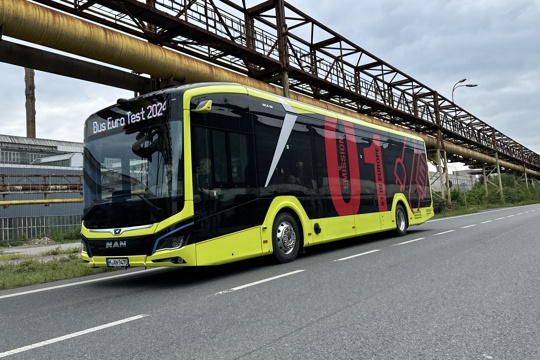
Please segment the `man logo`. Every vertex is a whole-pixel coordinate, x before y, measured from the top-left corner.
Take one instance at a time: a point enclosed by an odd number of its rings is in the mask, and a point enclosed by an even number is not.
[[[122,233],[122,229],[114,229],[114,235],[120,235]]]
[[[127,244],[126,245],[126,241],[115,241],[113,242],[106,242],[106,248],[126,248]]]

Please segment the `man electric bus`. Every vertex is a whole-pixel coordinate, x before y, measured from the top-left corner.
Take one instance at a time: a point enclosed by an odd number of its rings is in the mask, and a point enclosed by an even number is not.
[[[92,266],[126,267],[185,266],[216,265],[269,254],[282,263],[294,260],[302,248],[322,243],[384,231],[393,230],[403,236],[409,226],[423,223],[433,216],[433,211],[425,145],[421,138],[364,122],[360,120],[241,85],[226,83],[201,83],[153,92],[129,100],[121,99],[115,104],[90,116],[85,123],[84,154],[84,211],[81,236],[83,246],[82,259]]]

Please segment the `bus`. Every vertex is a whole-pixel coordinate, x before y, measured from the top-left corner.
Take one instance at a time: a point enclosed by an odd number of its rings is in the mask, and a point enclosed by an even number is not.
[[[83,176],[82,259],[93,267],[137,267],[217,265],[270,254],[280,263],[293,261],[304,248],[323,243],[386,231],[404,236],[409,226],[421,224],[434,216],[425,145],[420,137],[378,126],[350,117],[238,84],[228,83],[198,83],[157,91],[130,99],[119,99],[117,103],[90,116],[85,122]]]

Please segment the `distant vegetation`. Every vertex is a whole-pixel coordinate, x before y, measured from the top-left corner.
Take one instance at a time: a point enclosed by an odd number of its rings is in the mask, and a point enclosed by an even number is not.
[[[515,206],[540,203],[540,184],[536,183],[535,185],[529,184],[528,189],[524,179],[519,179],[512,175],[508,174],[501,174],[501,180],[503,187],[503,195],[502,199],[499,189],[499,181],[498,176],[490,177],[488,183],[488,190],[487,195],[485,190],[483,177],[480,177],[477,183],[469,191],[463,191],[456,189],[451,189],[451,198],[452,202],[451,206],[447,206],[447,199],[441,199],[441,192],[434,192],[434,208],[436,214],[445,216],[463,213],[472,213],[483,209],[496,208],[507,206]]]

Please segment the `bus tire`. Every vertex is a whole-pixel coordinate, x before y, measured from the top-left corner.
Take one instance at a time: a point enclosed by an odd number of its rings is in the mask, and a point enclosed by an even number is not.
[[[278,214],[274,221],[272,238],[273,252],[275,258],[278,263],[285,263],[293,261],[298,256],[301,240],[301,235],[296,221],[293,216],[286,212],[283,212]]]
[[[396,232],[398,236],[402,236],[406,235],[408,226],[407,215],[407,213],[405,209],[402,204],[397,204],[395,212],[396,230]]]

